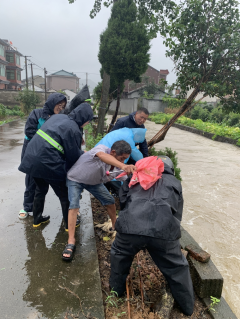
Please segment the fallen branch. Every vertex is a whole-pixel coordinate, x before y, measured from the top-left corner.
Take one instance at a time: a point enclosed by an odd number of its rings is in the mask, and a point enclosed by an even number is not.
[[[142,309],[144,309],[144,299],[143,286],[141,273],[140,266],[141,268],[139,261],[139,254],[135,255],[137,256],[138,272],[139,272],[140,286],[141,295],[142,303]]]

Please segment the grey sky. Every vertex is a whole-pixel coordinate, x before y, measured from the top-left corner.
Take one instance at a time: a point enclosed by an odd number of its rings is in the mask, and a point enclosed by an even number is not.
[[[22,54],[31,56],[31,61],[37,64],[41,67],[46,67],[49,74],[62,69],[67,71],[76,73],[82,80],[87,76],[83,73],[88,71],[90,79],[96,83],[101,80],[99,75],[100,65],[97,57],[99,46],[99,34],[106,28],[110,13],[110,8],[103,8],[94,20],[89,17],[89,13],[93,6],[94,0],[78,0],[73,4],[69,4],[67,0],[0,0],[1,19],[0,20],[0,38],[10,40],[13,44]],[[170,73],[168,77],[169,84],[175,80],[175,76],[173,72],[173,64],[171,60],[165,57],[165,48],[160,37],[152,41],[150,65],[157,69],[168,69]],[[43,71],[34,65],[34,75],[43,75]],[[25,78],[24,73],[21,78]]]

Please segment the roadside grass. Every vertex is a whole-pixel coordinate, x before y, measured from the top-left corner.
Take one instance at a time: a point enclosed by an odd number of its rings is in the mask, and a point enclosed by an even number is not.
[[[204,122],[200,119],[195,120],[182,116],[175,122],[186,126],[193,127],[202,131],[214,134],[213,139],[214,140],[217,136],[221,136],[230,138],[238,141],[236,145],[240,145],[240,128],[238,127],[231,127],[224,124],[219,124],[207,122]],[[151,120],[157,124],[161,124],[164,125],[175,115],[173,114],[158,113],[156,114],[152,114],[150,117]]]

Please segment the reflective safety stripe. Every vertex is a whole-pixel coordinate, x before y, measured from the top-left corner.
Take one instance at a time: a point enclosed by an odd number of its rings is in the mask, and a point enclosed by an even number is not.
[[[50,144],[53,146],[59,151],[63,154],[64,154],[64,150],[62,146],[53,139],[47,134],[40,129],[37,132],[37,134],[41,136],[44,139]]]

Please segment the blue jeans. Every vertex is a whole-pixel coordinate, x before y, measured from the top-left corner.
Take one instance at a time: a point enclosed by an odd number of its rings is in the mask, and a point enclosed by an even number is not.
[[[79,203],[81,194],[84,189],[85,189],[91,193],[94,197],[100,201],[103,206],[115,204],[115,200],[114,199],[107,189],[103,184],[91,185],[80,183],[67,179],[66,184],[68,188],[68,197],[70,204],[69,209],[76,209],[80,207]]]

